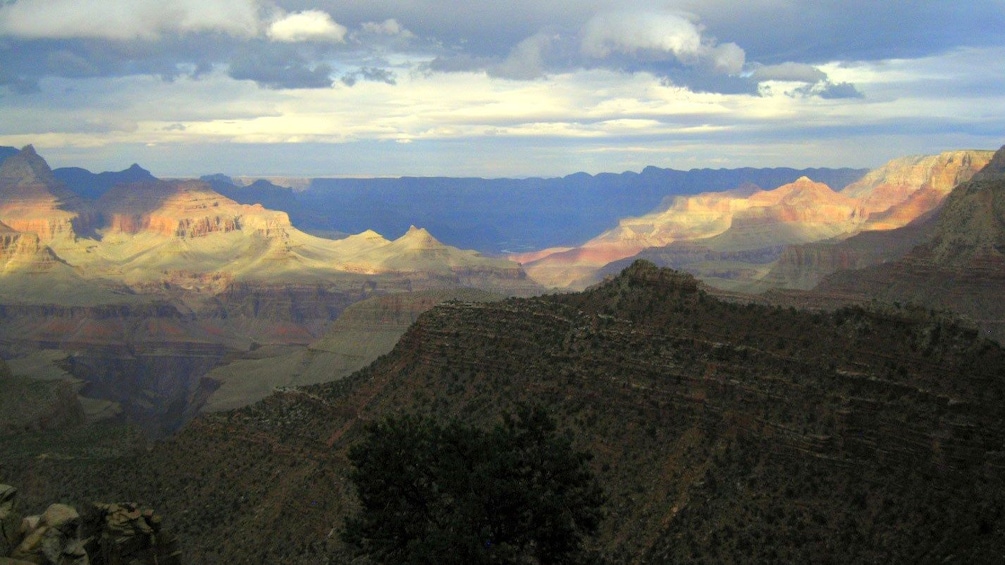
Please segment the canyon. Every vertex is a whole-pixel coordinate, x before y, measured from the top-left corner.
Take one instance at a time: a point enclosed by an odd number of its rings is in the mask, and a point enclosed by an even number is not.
[[[220,384],[204,376],[220,364],[246,356],[259,356],[261,346],[309,346],[350,305],[372,296],[438,289],[478,288],[503,295],[528,295],[541,291],[515,263],[444,245],[424,229],[415,227],[391,241],[370,230],[338,241],[311,236],[295,228],[283,212],[238,203],[217,193],[202,181],[142,179],[110,186],[95,201],[79,196],[62,183],[30,145],[0,164],[0,313],[0,346],[5,357],[48,360],[47,351],[61,350],[60,369],[85,383],[81,394],[121,403],[124,414],[156,437],[172,432],[195,414]]]
[[[1005,277],[1005,147],[997,152],[953,152],[895,162],[838,192],[806,177],[768,191],[747,184],[722,193],[678,198],[648,217],[625,219],[608,240],[658,243],[635,253],[686,266],[706,262],[706,280],[635,257],[622,257],[623,267],[580,292],[544,293],[514,263],[443,245],[419,227],[392,241],[372,231],[331,241],[298,232],[285,213],[235,202],[197,181],[143,181],[132,189],[110,187],[94,202],[41,194],[70,226],[37,234],[4,229],[5,254],[20,258],[3,276],[2,346],[15,355],[0,370],[7,397],[0,395],[1,479],[18,486],[28,507],[43,508],[47,501],[138,500],[155,507],[178,535],[180,552],[196,562],[350,562],[355,558],[336,533],[357,507],[346,453],[374,422],[405,413],[489,427],[521,406],[538,405],[550,412],[574,447],[592,452],[591,468],[605,487],[607,518],[586,549],[593,562],[990,562],[1005,544],[1005,355],[998,292]],[[742,275],[772,289],[756,296],[709,284]],[[31,173],[0,178],[45,179],[44,168]],[[676,241],[675,234],[712,233],[703,239]],[[223,264],[234,270],[226,276],[208,267]],[[102,265],[100,278],[79,265]]]

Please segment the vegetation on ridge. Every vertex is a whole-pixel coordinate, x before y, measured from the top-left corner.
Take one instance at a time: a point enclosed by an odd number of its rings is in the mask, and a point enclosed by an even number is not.
[[[581,537],[597,532],[603,493],[587,463],[590,454],[573,450],[570,439],[556,434],[556,424],[542,408],[521,407],[517,417],[507,416],[488,432],[453,419],[444,425],[431,418],[391,417],[368,426],[366,437],[348,451],[355,468],[350,474],[361,503],[360,515],[348,519],[342,538],[381,563],[457,565],[581,562]]]

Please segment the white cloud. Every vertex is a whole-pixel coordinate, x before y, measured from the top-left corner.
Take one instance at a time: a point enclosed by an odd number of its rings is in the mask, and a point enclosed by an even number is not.
[[[594,58],[604,58],[615,52],[634,54],[640,51],[651,51],[671,53],[681,60],[696,58],[702,47],[701,33],[695,24],[678,15],[667,13],[623,12],[600,14],[590,19],[583,30],[582,47],[583,53]]]
[[[270,39],[281,42],[321,41],[344,42],[347,31],[345,27],[334,21],[328,13],[318,10],[307,10],[286,15],[275,21],[270,25],[267,34]]]
[[[185,32],[216,31],[243,37],[256,35],[259,28],[259,5],[257,0],[131,0],[127,2],[120,0],[22,0],[12,3],[0,3],[0,33],[23,38],[98,38],[115,40],[154,39],[167,32]]]
[[[737,74],[743,69],[745,61],[745,54],[744,50],[734,43],[726,43],[709,48],[709,54],[715,70],[727,74]]]
[[[745,51],[734,43],[716,44],[714,39],[703,37],[702,30],[698,25],[681,15],[666,12],[631,11],[627,12],[609,12],[596,15],[587,22],[582,31],[581,50],[584,55],[602,60],[615,53],[647,58],[661,59],[666,55],[671,55],[682,64],[695,66],[703,65],[725,74],[736,74],[742,69],[745,59]]]

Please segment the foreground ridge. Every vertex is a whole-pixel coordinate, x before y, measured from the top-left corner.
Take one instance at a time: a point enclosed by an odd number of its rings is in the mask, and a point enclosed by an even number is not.
[[[367,423],[401,413],[460,420],[487,429],[521,403],[546,407],[577,449],[593,453],[592,467],[607,494],[606,518],[587,550],[611,562],[841,562],[994,561],[1005,539],[1005,441],[1005,351],[957,318],[917,308],[847,308],[828,314],[720,300],[690,276],[638,261],[616,276],[581,293],[483,303],[450,302],[422,314],[390,353],[343,381],[277,392],[251,407],[199,417],[176,437],[133,459],[100,465],[55,459],[39,470],[29,449],[11,458],[10,477],[36,473],[34,501],[51,485],[68,483],[97,496],[148,500],[159,508],[188,509],[180,532],[186,556],[197,561],[280,560],[286,564],[349,559],[337,533],[356,507],[345,453],[359,441]]]

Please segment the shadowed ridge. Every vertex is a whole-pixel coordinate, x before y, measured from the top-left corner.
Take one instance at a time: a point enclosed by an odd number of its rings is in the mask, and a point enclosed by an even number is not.
[[[987,165],[973,176],[972,180],[981,181],[1005,178],[1005,145],[997,151],[996,151]]]
[[[703,284],[691,274],[666,268],[661,268],[652,262],[644,259],[638,259],[614,277],[592,287],[587,290],[597,290],[607,288],[647,288],[652,287],[672,290],[686,294],[699,292]]]
[[[40,184],[48,186],[53,186],[59,184],[48,165],[42,157],[38,155],[33,146],[29,144],[23,148],[19,153],[6,159],[0,167],[0,183],[6,182],[19,186],[30,184]]]
[[[143,183],[151,183],[159,180],[148,171],[134,163],[127,169],[115,172],[108,171],[95,174],[86,169],[78,167],[54,168],[53,173],[57,179],[63,182],[71,190],[80,196],[90,200],[97,200],[113,187],[120,184]]]

